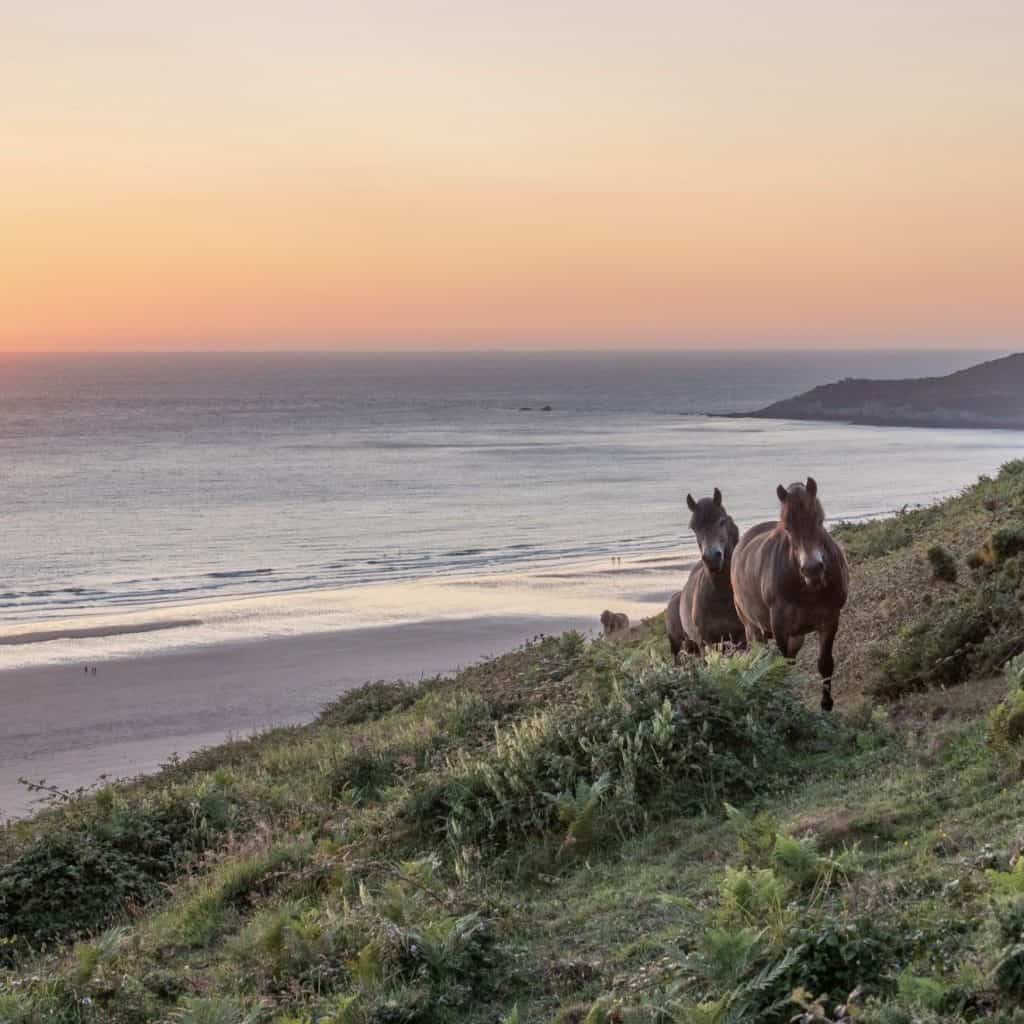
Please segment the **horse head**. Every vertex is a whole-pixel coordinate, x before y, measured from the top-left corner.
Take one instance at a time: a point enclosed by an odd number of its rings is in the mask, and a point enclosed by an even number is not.
[[[788,537],[793,555],[803,581],[808,588],[816,590],[824,588],[828,579],[829,563],[829,553],[824,526],[825,513],[817,495],[817,484],[813,477],[808,477],[805,483],[793,483],[787,488],[780,484],[777,489],[777,494],[782,506],[779,521],[780,528]]]
[[[703,562],[709,572],[717,574],[727,570],[730,564],[732,552],[739,540],[738,528],[724,508],[721,491],[716,486],[712,497],[695,501],[691,494],[687,494],[687,504],[692,514],[689,524],[696,536]]]

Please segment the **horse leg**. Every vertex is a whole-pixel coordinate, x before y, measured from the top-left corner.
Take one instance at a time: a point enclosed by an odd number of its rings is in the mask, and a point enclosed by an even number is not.
[[[670,636],[669,639],[673,663],[678,666],[679,662],[679,657],[682,645],[682,644],[678,637]]]
[[[773,609],[771,613],[771,631],[780,652],[785,658],[790,659],[794,658],[800,647],[800,637],[790,637],[788,628],[782,616]]]
[[[819,646],[818,669],[822,679],[822,686],[821,707],[823,711],[831,711],[834,705],[831,690],[834,668],[833,647],[838,628],[838,619],[819,632]]]

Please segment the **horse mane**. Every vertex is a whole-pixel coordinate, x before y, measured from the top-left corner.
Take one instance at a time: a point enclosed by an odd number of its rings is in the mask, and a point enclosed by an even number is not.
[[[793,483],[787,490],[787,499],[780,504],[779,529],[795,536],[805,536],[824,529],[825,511],[817,496],[812,497],[802,483]]]
[[[740,532],[738,527],[732,518],[732,517],[727,514],[728,524],[728,532],[731,548],[734,549],[738,545],[740,537]]]

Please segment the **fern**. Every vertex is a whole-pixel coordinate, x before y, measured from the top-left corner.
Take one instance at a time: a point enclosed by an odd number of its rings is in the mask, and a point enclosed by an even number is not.
[[[235,1000],[224,998],[211,998],[189,997],[172,1015],[172,1020],[177,1024],[255,1024],[259,1016],[257,1012],[247,1013]]]
[[[760,925],[778,916],[785,902],[786,891],[784,885],[771,869],[754,870],[747,868],[737,869],[727,868],[721,887],[722,906],[721,913],[724,924],[734,923]]]
[[[1024,857],[1020,857],[1016,862],[1011,871],[1005,872],[992,869],[988,869],[985,873],[995,893],[1000,896],[1007,897],[1016,897],[1024,895]]]
[[[727,1013],[722,1024],[737,1024],[754,1019],[755,1010],[758,1016],[768,1017],[790,1003],[790,993],[775,997],[773,990],[779,981],[785,977],[798,962],[803,952],[804,946],[790,948],[782,958],[766,966],[753,978],[740,985],[727,996]]]
[[[616,1002],[611,997],[601,997],[592,1005],[584,1019],[583,1024],[610,1024],[621,1019]]]
[[[128,927],[116,927],[104,931],[94,942],[79,945],[75,950],[76,965],[72,973],[72,981],[79,986],[84,986],[90,982],[97,971],[113,963],[119,954],[129,934]]]
[[[775,818],[766,813],[761,813],[752,818],[734,806],[726,802],[724,806],[728,819],[737,831],[740,851],[749,863],[761,865],[767,864],[771,857],[778,834],[778,823]]]
[[[734,986],[750,969],[762,952],[764,931],[751,928],[733,929],[710,929],[702,938],[702,959],[703,973],[720,988]]]
[[[592,848],[595,837],[595,825],[600,807],[604,796],[611,786],[611,776],[606,772],[592,784],[583,779],[577,780],[574,791],[565,791],[556,795],[544,794],[545,799],[555,805],[560,822],[568,828],[560,852],[570,851],[576,855],[585,856]]]
[[[811,887],[825,874],[830,862],[818,855],[812,844],[780,833],[776,838],[771,858],[774,871],[798,890],[803,890]]]
[[[901,998],[910,1005],[928,1010],[939,1011],[948,995],[947,987],[937,980],[916,976],[905,970],[897,979],[897,989]]]

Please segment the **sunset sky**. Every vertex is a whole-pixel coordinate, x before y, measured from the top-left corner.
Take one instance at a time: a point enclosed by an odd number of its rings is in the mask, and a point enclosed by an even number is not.
[[[389,2],[58,0],[5,6],[0,76],[0,350],[48,349],[781,346],[1016,346],[1024,337],[1024,5],[1016,0],[641,2]]]

